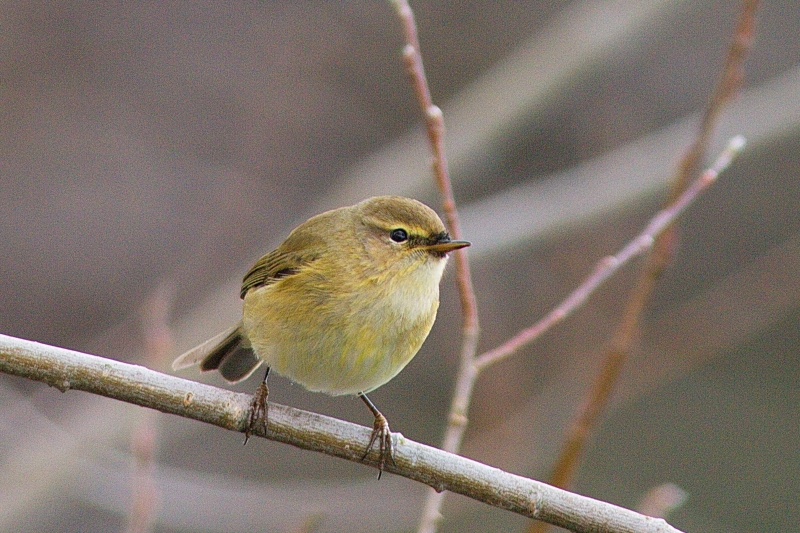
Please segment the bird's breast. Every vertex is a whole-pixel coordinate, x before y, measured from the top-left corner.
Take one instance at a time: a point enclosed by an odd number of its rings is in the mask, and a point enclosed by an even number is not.
[[[290,284],[290,278],[249,292],[245,298],[243,327],[257,355],[276,371],[311,390],[337,395],[370,391],[384,384],[402,370],[418,351],[432,327],[438,307],[439,284],[445,261],[430,261],[410,270],[397,272],[392,275],[376,276],[355,282],[352,278],[328,285],[316,277],[305,282],[299,274]]]

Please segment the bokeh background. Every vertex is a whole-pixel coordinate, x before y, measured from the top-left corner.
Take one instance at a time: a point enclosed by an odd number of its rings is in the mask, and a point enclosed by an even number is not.
[[[396,193],[416,197],[438,208],[417,108],[400,63],[401,33],[391,5],[381,2],[27,2],[5,3],[0,15],[0,199],[0,332],[170,371],[171,359],[233,323],[241,311],[237,285],[251,264],[309,215],[378,194]],[[432,93],[445,112],[454,185],[468,239],[482,326],[481,348],[489,349],[538,318],[568,294],[604,255],[613,253],[640,230],[659,207],[682,150],[689,144],[731,38],[738,1],[414,1]],[[681,220],[679,248],[646,314],[638,344],[608,413],[592,437],[574,489],[581,493],[633,508],[655,486],[672,481],[689,494],[670,521],[688,532],[789,532],[800,518],[800,97],[800,3],[776,0],[763,2],[741,96],[725,112],[712,150],[739,132],[751,141],[745,153]],[[144,518],[155,532],[350,531],[413,531],[427,488],[389,474],[377,482],[373,469],[258,439],[242,448],[241,435],[78,392],[62,392],[17,378],[0,375],[0,531],[109,532],[129,529],[131,516]],[[611,280],[580,311],[518,354],[486,371],[477,384],[464,455],[522,475],[546,479],[571,415],[590,381],[638,269],[634,263]],[[452,271],[445,277],[439,321],[421,352],[400,376],[371,395],[397,432],[435,446],[441,440],[457,362],[459,311]],[[445,504],[441,531],[524,531],[528,520],[451,494]],[[313,394],[278,377],[270,382],[272,400],[369,425],[372,419],[358,400]],[[184,376],[224,386],[220,377],[188,372]],[[234,388],[250,392],[258,385],[255,378]]]

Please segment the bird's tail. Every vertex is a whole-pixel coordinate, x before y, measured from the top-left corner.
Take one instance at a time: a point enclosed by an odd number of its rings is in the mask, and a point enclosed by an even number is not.
[[[246,379],[259,367],[262,361],[256,357],[241,329],[241,325],[237,325],[219,334],[196,347],[191,349],[175,359],[172,365],[173,370],[178,370],[199,364],[201,371],[218,370],[225,380],[234,383]]]

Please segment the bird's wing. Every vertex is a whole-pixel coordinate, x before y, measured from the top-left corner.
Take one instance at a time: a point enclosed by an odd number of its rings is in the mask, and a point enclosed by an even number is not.
[[[302,231],[302,226],[290,235],[279,247],[260,258],[245,276],[242,283],[240,294],[241,299],[252,288],[268,285],[280,279],[296,273],[303,267],[314,261],[325,252],[327,245],[325,239],[306,231]]]

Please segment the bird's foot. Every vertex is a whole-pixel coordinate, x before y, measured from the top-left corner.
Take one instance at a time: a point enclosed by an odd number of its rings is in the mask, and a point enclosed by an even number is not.
[[[391,462],[395,467],[394,452],[394,447],[391,433],[388,422],[384,415],[375,407],[365,394],[358,394],[373,414],[375,418],[372,432],[364,454],[361,460],[364,461],[377,441],[378,445],[379,455],[379,461],[378,466],[379,470],[378,479],[380,479],[387,462]]]
[[[266,382],[262,382],[254,394],[252,400],[248,425],[245,431],[245,435],[244,444],[246,445],[251,435],[254,430],[259,430],[265,434],[267,430],[268,412],[267,401],[269,390]]]

